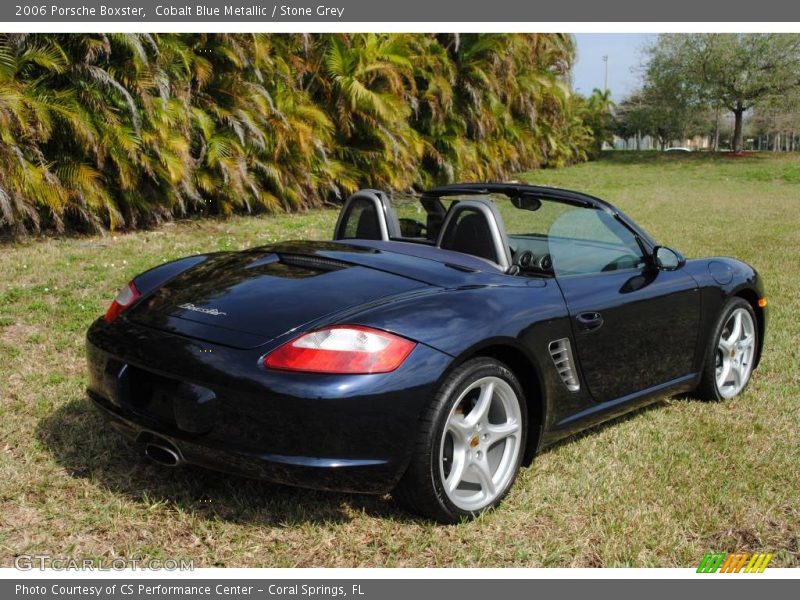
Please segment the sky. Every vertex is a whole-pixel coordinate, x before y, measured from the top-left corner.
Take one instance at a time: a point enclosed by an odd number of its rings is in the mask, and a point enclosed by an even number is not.
[[[573,86],[576,91],[585,95],[591,93],[594,88],[603,89],[604,83],[604,64],[602,60],[603,55],[608,55],[608,84],[613,101],[619,102],[638,86],[640,78],[635,71],[642,62],[641,48],[656,37],[654,34],[576,34],[578,59],[573,71]]]

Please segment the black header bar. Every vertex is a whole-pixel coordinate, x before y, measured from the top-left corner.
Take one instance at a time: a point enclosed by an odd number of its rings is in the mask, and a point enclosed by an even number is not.
[[[526,23],[550,22],[708,22],[712,31],[719,22],[740,22],[749,24],[761,22],[800,22],[800,3],[783,0],[725,0],[672,0],[665,2],[634,0],[572,0],[565,2],[538,0],[237,0],[99,0],[3,0],[0,4],[0,20],[5,23],[42,22],[186,22],[220,23],[227,22],[260,23],[302,22],[311,23],[388,22],[441,23],[444,31],[449,23],[472,23],[501,22]]]

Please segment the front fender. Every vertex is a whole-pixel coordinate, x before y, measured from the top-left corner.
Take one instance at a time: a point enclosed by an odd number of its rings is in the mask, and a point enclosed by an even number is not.
[[[768,320],[768,308],[759,306],[759,299],[765,298],[764,284],[756,269],[744,262],[730,257],[711,257],[687,261],[685,267],[697,282],[701,292],[702,313],[700,334],[703,339],[708,339],[718,319],[723,306],[728,299],[734,296],[739,296],[750,302],[756,314],[760,333],[755,366],[759,362],[763,349]],[[696,361],[699,371],[702,367],[706,346],[700,343]]]

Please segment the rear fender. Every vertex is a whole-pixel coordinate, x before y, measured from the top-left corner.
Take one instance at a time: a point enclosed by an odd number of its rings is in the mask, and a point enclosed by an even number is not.
[[[142,295],[146,295],[185,271],[204,262],[212,255],[207,254],[186,257],[162,264],[155,267],[136,276],[133,281],[136,287]]]
[[[449,290],[397,302],[351,316],[350,322],[390,331],[430,346],[454,358],[440,379],[445,378],[450,371],[468,358],[502,347],[512,348],[524,354],[535,373],[544,403],[542,426],[545,431],[562,419],[591,405],[592,401],[580,373],[581,385],[578,391],[569,391],[558,374],[549,351],[550,342],[566,337],[573,344],[569,317],[562,295],[553,280],[531,280],[532,285],[523,287],[483,287]],[[531,373],[519,373],[522,379]]]

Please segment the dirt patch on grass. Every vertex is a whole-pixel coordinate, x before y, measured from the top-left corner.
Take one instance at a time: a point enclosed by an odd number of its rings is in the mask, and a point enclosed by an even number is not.
[[[0,328],[0,341],[12,346],[16,346],[21,345],[29,339],[30,337],[39,333],[39,329],[35,326],[24,323],[14,323]]]

